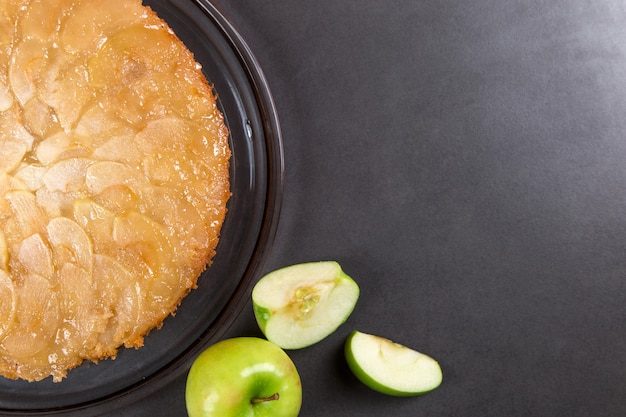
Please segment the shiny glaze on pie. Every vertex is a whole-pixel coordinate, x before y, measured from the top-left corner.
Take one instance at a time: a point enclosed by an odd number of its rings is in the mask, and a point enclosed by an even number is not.
[[[230,193],[228,175],[230,151],[228,133],[214,95],[192,54],[156,14],[136,0],[0,0],[0,376],[36,381],[51,376],[54,381],[62,380],[69,370],[85,360],[95,361],[115,356],[120,346],[141,348],[145,335],[172,314],[214,256]]]

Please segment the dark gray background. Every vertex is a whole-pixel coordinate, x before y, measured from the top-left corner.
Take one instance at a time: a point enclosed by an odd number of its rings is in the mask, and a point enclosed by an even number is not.
[[[313,347],[291,353],[305,385],[302,417],[331,416],[517,416],[622,417],[626,415],[626,11],[624,1],[598,0],[507,1],[503,0],[406,0],[218,1],[219,6],[246,38],[264,70],[275,98],[284,136],[286,179],[282,218],[266,271],[293,263],[326,259],[338,260],[360,285],[362,294],[353,315],[335,334]],[[340,352],[346,335],[353,329],[380,334],[438,358],[445,374],[441,388],[425,396],[405,400],[372,393],[351,375]],[[111,415],[129,417],[186,416],[183,377],[151,397]],[[249,303],[227,336],[259,335]]]

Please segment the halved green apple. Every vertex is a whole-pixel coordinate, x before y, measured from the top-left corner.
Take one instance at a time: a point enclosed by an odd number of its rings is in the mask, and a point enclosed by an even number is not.
[[[370,388],[384,394],[403,397],[422,395],[435,389],[441,384],[443,378],[441,368],[437,361],[430,357],[407,347],[378,336],[368,334],[357,331],[353,331],[348,337],[345,344],[345,356],[350,369],[360,381]]]
[[[360,293],[359,288],[355,281],[345,273],[337,262],[330,261],[297,264],[279,269],[266,275],[260,279],[253,289],[252,298],[254,313],[259,327],[267,339],[284,349],[299,349],[315,344],[328,336],[344,323],[354,309]]]

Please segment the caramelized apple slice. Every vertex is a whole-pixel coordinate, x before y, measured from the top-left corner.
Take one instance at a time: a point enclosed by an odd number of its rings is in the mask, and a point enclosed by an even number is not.
[[[130,210],[136,209],[139,200],[137,195],[128,187],[124,185],[116,185],[105,188],[101,193],[94,197],[96,201],[104,206],[111,211],[117,214],[121,214]]]
[[[137,191],[149,184],[148,180],[141,172],[122,163],[111,161],[100,161],[92,164],[87,168],[86,175],[86,185],[88,190],[94,194],[99,194],[109,187],[118,186],[126,186],[132,190],[137,195]]]
[[[90,78],[95,85],[108,88],[123,87],[139,81],[151,72],[170,72],[177,61],[173,59],[181,49],[175,41],[175,36],[171,33],[166,32],[157,27],[147,27],[140,24],[122,29],[106,40],[89,62],[89,70]]]
[[[186,277],[187,281],[181,282],[181,274],[177,266],[179,254],[173,251],[167,236],[167,232],[164,226],[142,214],[135,212],[131,212],[116,217],[114,222],[113,235],[114,240],[130,254],[147,266],[147,276],[151,278],[143,301],[152,305],[146,310],[152,310],[156,317],[164,318],[181,297],[193,286],[195,277]]]
[[[64,217],[57,217],[50,220],[46,228],[48,234],[48,238],[52,245],[55,253],[55,257],[60,265],[64,260],[68,263],[73,263],[90,272],[91,274],[93,263],[93,250],[91,241],[86,233],[76,222]]]
[[[98,305],[101,298],[96,296],[93,286],[92,273],[72,263],[64,263],[58,271],[60,302],[63,313],[64,321],[61,333],[65,342],[72,352],[81,356],[94,349],[97,342],[98,334],[105,330],[109,315],[102,314],[102,308]]]
[[[72,205],[73,211],[73,216],[80,226],[87,229],[91,229],[89,225],[93,222],[103,221],[112,226],[112,222],[114,217],[113,213],[108,210],[104,207],[89,199],[86,198],[74,201]],[[102,233],[107,233],[106,230],[108,230],[108,234],[112,235],[112,228],[108,228],[102,231]]]
[[[48,279],[51,279],[54,273],[54,268],[51,249],[48,245],[42,238],[40,234],[36,233],[23,240],[18,251],[17,258],[29,273],[43,276]]]
[[[11,95],[9,87],[5,79],[0,78],[0,112],[5,111],[12,107],[13,103],[14,103],[12,93]]]
[[[7,10],[7,5],[3,3],[0,7],[0,45],[9,45],[12,39],[14,29],[13,24],[14,26],[15,17],[10,14],[9,10]]]
[[[69,149],[73,144],[68,135],[63,131],[55,134],[38,143],[34,153],[37,159],[44,165],[49,165],[58,160],[59,156]]]
[[[79,143],[72,139],[68,134],[63,131],[60,131],[47,137],[36,145],[34,155],[41,164],[48,166],[63,159],[79,158],[83,158],[87,157],[91,154],[91,150],[86,146]]]
[[[2,230],[0,230],[0,268],[6,271],[8,269],[8,265],[10,257],[6,240],[5,236]]]
[[[13,96],[9,87],[9,82],[7,78],[7,71],[9,58],[11,54],[11,44],[13,36],[14,25],[12,20],[5,9],[6,6],[0,5],[0,112],[8,110],[13,104]]]
[[[39,189],[44,185],[43,181],[43,177],[48,168],[44,166],[29,164],[22,162],[15,172],[14,177],[25,185],[26,189],[30,191],[35,191]]]
[[[25,126],[32,133],[40,137],[44,137],[54,130],[59,128],[56,115],[50,106],[37,97],[34,97],[23,105],[23,114]]]
[[[133,211],[116,217],[113,224],[113,237],[114,241],[124,248],[130,249],[137,249],[144,261],[149,265],[153,275],[160,274],[162,266],[160,254],[170,253],[170,245],[166,237],[166,231],[163,226],[157,223],[143,214]]]
[[[4,172],[0,171],[0,212],[6,213],[10,211],[10,205],[8,199],[6,199],[6,194],[10,191],[21,188],[15,186],[17,181],[14,176],[9,175]]]
[[[70,53],[83,52],[93,52],[112,34],[121,28],[139,21],[145,12],[141,6],[141,1],[119,1],[113,6],[108,2],[97,0],[86,0],[75,3],[71,14],[64,23],[61,32],[61,38],[62,46]]]
[[[125,132],[115,132],[107,141],[96,147],[92,153],[92,157],[97,160],[103,160],[127,163],[139,164],[143,155],[136,143],[135,137],[135,133]]]
[[[113,212],[89,199],[81,199],[73,202],[72,207],[72,213],[75,220],[85,231],[90,237],[92,241],[94,249],[94,253],[113,253],[117,246],[113,240],[113,223],[115,216]]]
[[[172,33],[161,30],[159,25],[149,26],[136,25],[119,31],[105,42],[88,64],[90,77],[94,84],[103,88],[102,102],[105,108],[117,109],[117,115],[132,124],[139,127],[147,120],[163,117],[174,109],[169,100],[182,94],[180,90],[169,90],[166,84],[159,84],[159,74],[168,74],[170,80],[176,71],[177,63],[183,60],[181,55],[183,51]],[[182,103],[184,107],[188,103]]]
[[[12,37],[14,28],[11,20],[4,9],[3,11],[0,5],[0,112],[8,110],[13,104],[13,97],[10,91],[7,75],[8,62],[10,57]]]
[[[165,151],[172,152],[177,149],[180,150],[184,149],[184,144],[188,141],[189,127],[185,121],[179,118],[170,116],[150,121],[138,133],[135,139],[140,149],[147,155],[161,154]]]
[[[15,22],[18,18],[18,17],[25,8],[29,1],[30,0],[5,0],[0,6],[0,15],[7,19],[3,22]]]
[[[98,105],[94,105],[85,111],[81,116],[76,125],[74,132],[76,138],[81,139],[93,149],[97,147],[114,135],[122,135],[129,136],[135,132],[123,120],[118,118],[112,113],[107,111]]]
[[[87,108],[91,105],[95,98],[95,92],[89,81],[89,79],[84,62],[76,62],[67,57],[59,57],[57,62],[51,65],[47,70],[45,80],[40,84],[39,94],[40,98],[49,106],[53,109],[60,126],[66,131],[70,131],[74,128],[76,123]],[[67,95],[65,91],[72,91],[72,95]]]
[[[94,260],[94,285],[104,304],[111,311],[108,328],[100,337],[103,344],[118,346],[122,340],[127,340],[127,347],[138,347],[137,340],[129,342],[131,334],[137,334],[135,326],[140,320],[140,300],[142,296],[141,286],[127,268],[110,256],[96,254]]]
[[[17,30],[19,34],[27,34],[40,40],[49,42],[53,41],[59,25],[59,22],[62,18],[70,4],[67,0],[30,0],[23,10],[18,21]]]
[[[16,168],[22,160],[28,149],[27,144],[22,141],[11,138],[3,138],[3,142],[0,148],[0,172],[4,172],[6,173],[10,172]]]
[[[13,357],[25,359],[28,363],[48,367],[48,356],[43,357],[36,355],[41,351],[45,351],[54,341],[56,332],[59,327],[59,308],[58,297],[48,280],[38,275],[26,275],[21,286],[15,288],[16,297],[15,304],[15,320],[12,322],[20,325],[10,325],[1,344],[7,354]]]
[[[22,115],[14,107],[8,111],[0,113],[0,129],[3,133],[5,138],[17,142],[24,143],[27,150],[31,150],[35,139],[23,125],[21,119]]]
[[[67,192],[76,191],[85,185],[85,178],[88,167],[92,161],[86,158],[72,158],[59,161],[51,166],[43,177],[43,181],[47,188],[52,191],[58,191]]]
[[[22,105],[29,101],[35,93],[35,83],[45,68],[46,62],[47,48],[41,41],[35,38],[29,38],[18,44],[13,48],[9,70],[9,83],[14,95]]]
[[[12,324],[15,313],[15,300],[16,300],[13,282],[8,274],[4,270],[0,270],[0,299],[4,301],[0,305],[0,340],[1,340],[6,331]]]
[[[39,233],[45,230],[45,226],[47,223],[47,214],[36,203],[35,195],[28,191],[17,190],[7,192],[5,196],[9,203],[11,209],[21,229],[21,236],[27,237],[35,233]]]
[[[147,187],[143,189],[141,194],[143,201],[150,202],[149,207],[151,217],[164,224],[171,232],[172,235],[189,243],[182,249],[185,257],[191,258],[197,256],[197,252],[206,247],[209,243],[209,234],[203,225],[205,224],[197,209],[188,201],[182,193],[168,186],[161,186],[157,187]]]
[[[67,193],[59,191],[51,191],[46,187],[42,187],[35,192],[36,200],[37,204],[46,215],[48,219],[63,216],[68,212],[71,207],[72,203],[75,199],[81,197],[76,193]]]
[[[35,94],[37,83],[43,79],[46,71],[48,50],[47,45],[40,40],[35,38],[28,38],[13,47],[9,69],[9,84],[17,100],[23,105],[27,103]]]

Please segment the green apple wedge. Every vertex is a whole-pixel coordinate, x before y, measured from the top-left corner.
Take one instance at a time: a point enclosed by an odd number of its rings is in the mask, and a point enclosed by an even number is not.
[[[186,406],[189,417],[296,417],[299,413],[302,401],[302,389],[300,377],[295,366],[285,351],[265,339],[253,337],[237,337],[223,340],[209,347],[196,358],[188,373],[185,391]]]
[[[349,368],[360,381],[371,389],[387,395],[403,397],[415,396],[427,393],[435,389],[441,384],[443,376],[441,368],[437,361],[426,355],[382,337],[360,332],[355,330],[347,337],[344,351]]]
[[[284,349],[299,349],[315,344],[331,334],[346,321],[354,309],[360,293],[357,283],[343,271],[340,265],[334,261],[321,261],[296,264],[273,271],[261,278],[254,287],[252,293],[253,310],[257,323],[267,339]]]

